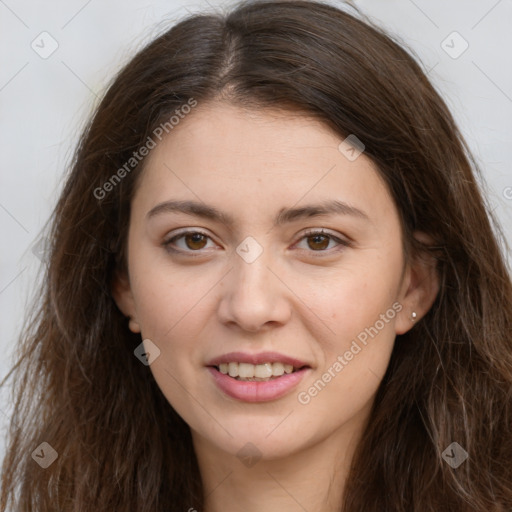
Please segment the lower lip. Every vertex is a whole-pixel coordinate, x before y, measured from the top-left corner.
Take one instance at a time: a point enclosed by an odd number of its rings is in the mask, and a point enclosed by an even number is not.
[[[246,402],[263,402],[275,400],[286,395],[299,383],[310,368],[304,368],[290,374],[286,374],[268,381],[240,381],[227,375],[222,373],[213,367],[208,367],[217,385],[224,393],[233,398]]]

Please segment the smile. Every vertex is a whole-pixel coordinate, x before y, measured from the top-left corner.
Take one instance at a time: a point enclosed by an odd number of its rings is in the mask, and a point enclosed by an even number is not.
[[[221,392],[231,398],[244,402],[252,403],[273,401],[283,397],[290,393],[299,383],[305,376],[309,372],[313,370],[309,367],[305,367],[298,369],[294,369],[289,373],[284,373],[279,376],[264,377],[233,377],[226,373],[221,372],[217,367],[207,367],[208,370],[213,378],[214,383]]]
[[[268,381],[277,378],[285,374],[290,374],[299,370],[301,368],[297,368],[290,364],[284,364],[280,362],[269,362],[256,365],[248,363],[232,362],[227,363],[221,363],[215,368],[223,374],[227,375],[240,381],[259,381],[257,382]]]

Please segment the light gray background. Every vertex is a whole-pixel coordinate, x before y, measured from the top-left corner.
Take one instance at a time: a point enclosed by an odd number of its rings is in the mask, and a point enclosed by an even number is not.
[[[54,0],[48,1],[0,0],[0,103],[1,157],[0,218],[1,232],[0,271],[0,377],[4,376],[12,363],[11,358],[30,294],[35,287],[40,263],[32,249],[61,189],[63,172],[71,157],[81,129],[112,76],[142,45],[162,32],[183,15],[232,3],[218,0],[200,1],[174,0],[146,2],[141,0]],[[397,35],[419,55],[429,76],[448,103],[463,133],[484,171],[489,201],[504,228],[507,240],[512,240],[512,56],[512,0],[355,0],[356,5],[381,25]],[[6,388],[0,391],[0,426],[5,425],[11,410]],[[50,56],[44,54],[52,49],[52,44],[59,46]],[[0,453],[4,453],[3,430]]]

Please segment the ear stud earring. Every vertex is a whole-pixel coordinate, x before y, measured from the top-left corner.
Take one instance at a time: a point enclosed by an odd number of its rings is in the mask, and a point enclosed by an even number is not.
[[[417,317],[417,314],[414,310],[411,314],[411,321],[413,322],[415,321]]]

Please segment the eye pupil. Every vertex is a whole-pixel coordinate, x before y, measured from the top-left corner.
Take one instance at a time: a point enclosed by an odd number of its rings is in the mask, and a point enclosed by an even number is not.
[[[329,244],[330,239],[329,236],[325,235],[313,235],[307,238],[315,240],[314,244],[319,243],[321,244],[321,247],[312,247],[311,244],[307,244],[313,249],[320,250],[327,248]],[[324,243],[320,242],[318,242],[318,239],[323,239]]]
[[[187,234],[185,238],[186,238],[187,247],[191,249],[201,249],[204,247],[205,243],[204,244],[206,236],[200,233],[195,233],[191,234]],[[191,246],[189,242],[191,241],[192,240],[191,244],[195,244],[198,243],[202,246],[199,247],[195,246]],[[201,245],[201,241],[204,243]]]

